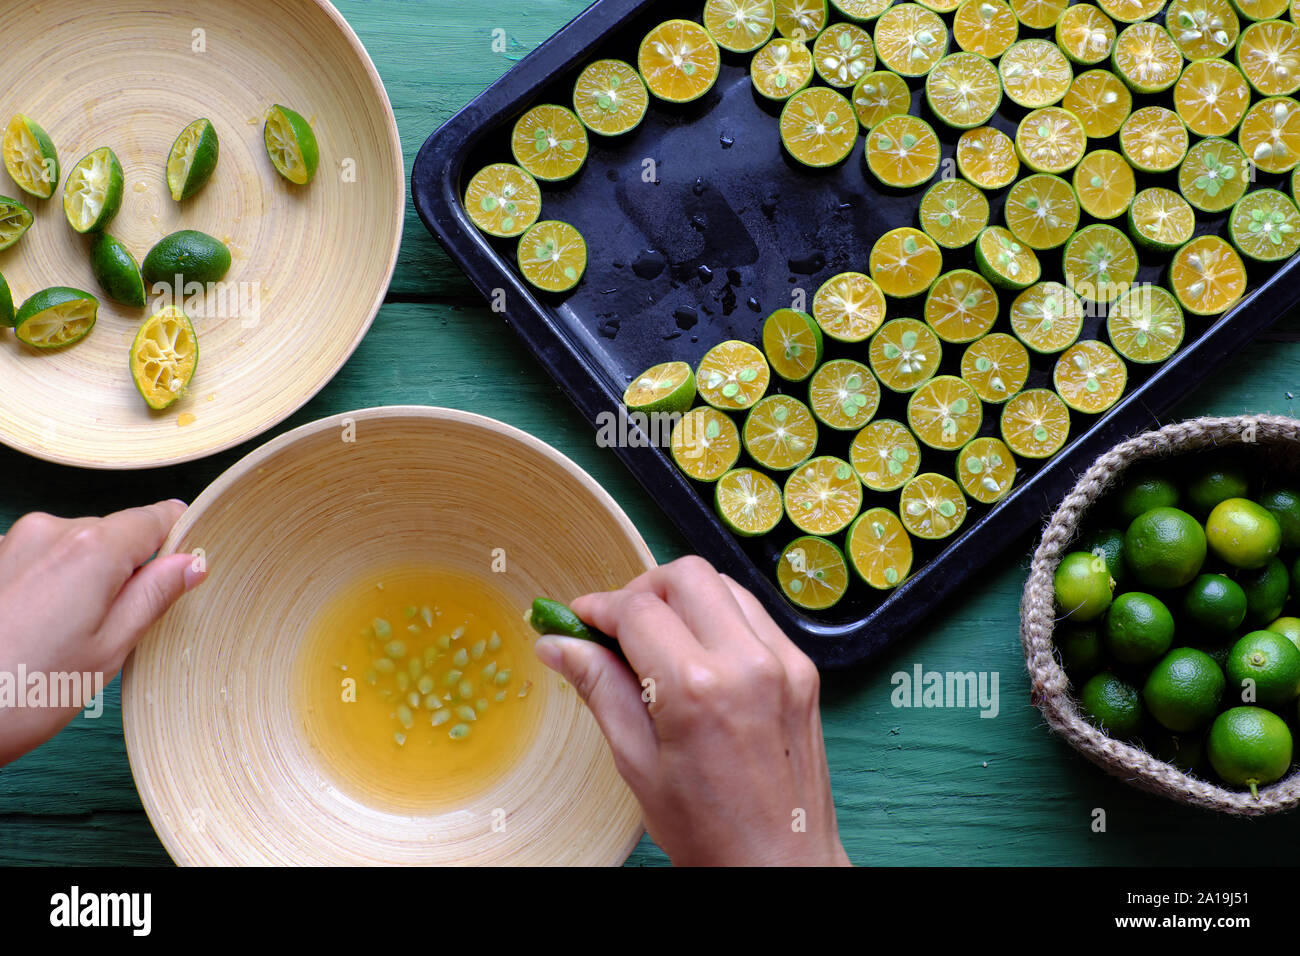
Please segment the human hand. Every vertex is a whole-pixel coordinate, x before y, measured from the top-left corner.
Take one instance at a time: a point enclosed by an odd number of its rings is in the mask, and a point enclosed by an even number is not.
[[[581,618],[618,639],[629,664],[601,646],[574,638],[542,637],[535,646],[541,660],[568,680],[587,703],[610,744],[618,770],[641,803],[650,837],[679,865],[847,865],[848,859],[839,840],[819,713],[819,675],[813,664],[783,633],[752,595],[699,557],[688,557],[644,574],[619,591],[586,595],[570,605]]]
[[[104,518],[61,519],[35,513],[19,519],[0,540],[0,674],[17,675],[21,664],[28,675],[73,674],[100,674],[105,685],[119,670],[140,636],[180,597],[203,581],[204,572],[195,568],[192,556],[181,554],[150,561],[186,508],[182,502],[171,501],[117,513]],[[0,708],[0,767],[56,735],[88,702],[94,691],[83,689],[81,706]],[[28,688],[19,686],[14,689],[21,696]]]

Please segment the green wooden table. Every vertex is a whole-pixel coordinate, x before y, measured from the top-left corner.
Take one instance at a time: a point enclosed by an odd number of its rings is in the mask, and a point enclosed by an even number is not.
[[[1002,557],[881,661],[824,680],[823,719],[843,841],[858,864],[1209,864],[1293,862],[1300,815],[1257,821],[1231,821],[1146,796],[1101,773],[1049,734],[1030,700],[1017,637],[1018,602],[1031,541],[1012,542]],[[593,432],[427,234],[409,205],[403,246],[390,294],[365,342],[331,385],[276,433],[323,416],[377,404],[424,404],[457,407],[504,420],[552,444],[592,473],[631,515],[662,562],[683,554],[684,545],[649,497],[610,452],[596,448]],[[584,7],[587,0],[477,0],[339,0],[339,7],[367,46],[387,86],[400,127],[407,167],[429,133]],[[121,734],[118,683],[113,682],[101,720],[78,719],[51,743],[0,771],[0,863],[116,865],[168,863],[134,790]],[[193,500],[211,480],[268,436],[207,461],[143,474],[104,474],[51,466],[0,448],[0,530],[31,509],[66,515],[95,514],[171,496]],[[1294,411],[1300,318],[1290,316],[1232,360],[1170,416]],[[896,709],[891,705],[892,675],[920,664],[925,670],[998,672],[1001,710],[992,720],[968,709]],[[635,864],[664,864],[663,855],[647,838],[630,859]],[[505,54],[492,51],[492,31],[500,26],[509,38]],[[1106,809],[1107,833],[1091,831],[1094,808]]]

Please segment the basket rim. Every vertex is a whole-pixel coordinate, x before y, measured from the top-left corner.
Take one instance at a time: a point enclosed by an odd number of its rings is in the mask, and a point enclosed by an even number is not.
[[[1020,636],[1031,687],[1031,701],[1045,717],[1051,729],[1091,761],[1134,787],[1186,804],[1239,816],[1256,816],[1284,811],[1300,805],[1300,770],[1259,791],[1258,798],[1192,776],[1132,744],[1109,737],[1084,719],[1070,690],[1068,680],[1054,652],[1053,628],[1056,623],[1053,578],[1056,569],[1077,534],[1082,518],[1130,467],[1140,462],[1230,445],[1300,445],[1300,420],[1275,414],[1193,418],[1139,434],[1116,445],[1093,462],[1053,512],[1036,546],[1020,604]]]

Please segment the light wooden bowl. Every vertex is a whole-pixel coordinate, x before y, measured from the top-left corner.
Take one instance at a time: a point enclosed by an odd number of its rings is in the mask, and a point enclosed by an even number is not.
[[[244,308],[222,307],[216,294],[208,297],[205,317],[195,317],[201,360],[189,395],[165,413],[152,413],[136,392],[128,368],[128,348],[148,311],[119,306],[101,295],[88,263],[89,240],[72,232],[64,216],[62,182],[49,201],[26,196],[0,168],[0,193],[21,199],[34,211],[36,223],[17,245],[0,253],[0,267],[17,301],[51,285],[71,285],[102,296],[98,325],[87,340],[55,354],[41,354],[0,333],[0,442],[37,457],[83,467],[119,469],[168,465],[203,457],[256,436],[298,410],[332,378],[360,342],[383,301],[399,249],[405,198],[404,167],[395,119],[379,76],[359,40],[326,0],[179,0],[162,4],[139,0],[47,0],[41,4],[0,0],[0,58],[5,75],[1,125],[17,111],[31,116],[52,135],[65,179],[77,161],[100,145],[113,147],[126,171],[123,207],[108,229],[141,261],[159,238],[181,229],[198,229],[227,242],[234,256],[225,290],[242,291]],[[265,152],[261,130],[266,110],[277,102],[298,110],[312,123],[320,144],[321,166],[309,187],[294,187],[276,174]],[[176,135],[198,116],[210,118],[220,138],[220,161],[212,180],[193,198],[177,205],[166,190],[165,161]]]
[[[295,654],[310,629],[312,608],[374,568],[409,559],[486,572],[495,547],[506,549],[508,571],[492,577],[498,589],[522,609],[539,593],[568,599],[587,591],[617,587],[654,565],[650,552],[625,513],[587,474],[550,447],[506,425],[468,413],[422,407],[393,407],[344,414],[291,431],[244,458],[197,499],[169,538],[162,553],[204,551],[210,579],[183,600],[143,640],[123,670],[123,721],[131,766],[144,807],[169,854],[180,864],[617,864],[626,859],[642,833],[640,809],[616,771],[606,741],[576,693],[553,675],[538,681],[529,697],[541,696],[540,718],[523,755],[500,780],[456,810],[404,813],[336,784],[314,748],[291,694]],[[505,832],[493,832],[493,811],[506,809]]]

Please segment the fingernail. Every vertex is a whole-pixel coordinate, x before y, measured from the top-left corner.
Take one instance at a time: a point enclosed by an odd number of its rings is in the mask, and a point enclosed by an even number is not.
[[[170,499],[170,502],[178,504],[184,508],[188,509],[189,506],[187,502],[177,498],[172,498],[174,499]]]
[[[563,655],[558,643],[554,638],[542,637],[537,640],[534,645],[535,652],[544,665],[553,670],[559,670]]]
[[[206,577],[206,568],[202,568],[196,567],[196,563],[192,561],[187,565],[184,574],[184,581],[186,593],[197,587]]]

